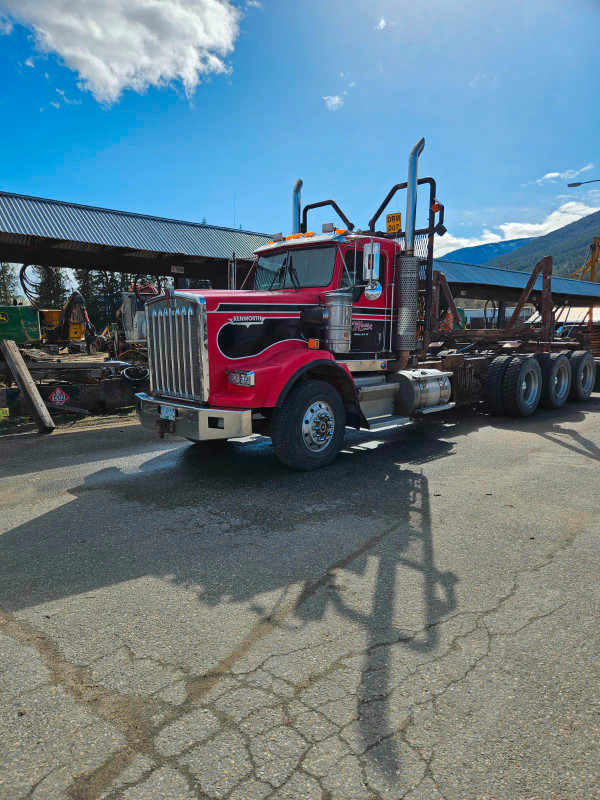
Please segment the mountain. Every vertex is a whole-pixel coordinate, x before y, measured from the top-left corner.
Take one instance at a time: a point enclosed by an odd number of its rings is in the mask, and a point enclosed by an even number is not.
[[[491,259],[509,252],[530,241],[530,238],[520,238],[518,239],[508,240],[476,246],[458,249],[444,255],[441,260],[448,260],[466,263],[473,265],[482,265]]]
[[[526,271],[531,271],[539,260],[544,256],[550,255],[554,258],[553,274],[563,277],[568,277],[586,262],[592,237],[600,235],[600,210],[548,234],[531,239],[526,243],[507,253],[493,257],[483,263],[487,266]]]

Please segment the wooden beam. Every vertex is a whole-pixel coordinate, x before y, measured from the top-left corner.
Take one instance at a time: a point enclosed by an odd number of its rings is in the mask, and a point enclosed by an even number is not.
[[[540,274],[544,263],[544,259],[541,259],[536,265],[530,276],[528,281],[518,301],[512,316],[506,328],[507,332],[515,325],[519,318],[521,312],[531,293],[536,281]]]
[[[31,376],[15,342],[11,340],[0,340],[0,349],[23,396],[29,403],[32,409],[32,413],[38,427],[38,433],[49,433],[54,431],[55,425],[37,388]]]
[[[442,290],[448,304],[449,309],[452,314],[454,320],[461,329],[463,324],[463,323],[458,311],[452,294],[445,275],[442,271],[434,271],[434,280],[437,280]]]

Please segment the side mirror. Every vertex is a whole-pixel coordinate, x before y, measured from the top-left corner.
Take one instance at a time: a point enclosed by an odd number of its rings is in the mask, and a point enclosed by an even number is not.
[[[364,246],[363,253],[363,279],[369,283],[373,283],[379,281],[380,247],[380,243],[369,243]]]

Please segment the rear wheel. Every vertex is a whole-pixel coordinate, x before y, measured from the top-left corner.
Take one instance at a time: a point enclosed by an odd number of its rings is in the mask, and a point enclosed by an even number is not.
[[[586,401],[590,396],[594,387],[596,371],[596,366],[594,358],[590,351],[573,351],[568,354],[572,373],[571,387],[569,395],[569,399],[577,401]]]
[[[339,393],[329,384],[323,381],[309,379],[298,384],[291,390],[281,408],[274,409],[271,422],[271,435],[277,457],[285,464],[295,469],[310,470],[329,464],[335,459],[341,448],[345,431],[345,409]]]
[[[565,354],[553,353],[547,353],[538,358],[542,374],[542,389],[540,399],[540,406],[551,409],[557,409],[562,407],[568,398],[571,384],[571,364]]]
[[[495,414],[505,414],[505,408],[503,398],[503,391],[504,379],[508,366],[515,357],[512,355],[503,355],[497,357],[492,360],[488,367],[484,391],[484,400],[489,411]]]
[[[534,356],[516,357],[507,368],[504,380],[503,393],[504,406],[507,413],[516,417],[525,417],[533,414],[539,403],[542,385],[541,367]]]

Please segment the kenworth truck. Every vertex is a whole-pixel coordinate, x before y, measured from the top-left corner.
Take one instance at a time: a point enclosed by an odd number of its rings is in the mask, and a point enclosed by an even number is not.
[[[290,467],[307,470],[330,464],[341,450],[346,427],[371,430],[402,426],[416,418],[483,400],[491,412],[526,417],[540,404],[557,409],[569,399],[585,400],[593,390],[596,366],[591,353],[574,340],[555,342],[552,320],[551,258],[541,259],[508,326],[504,330],[466,331],[440,321],[460,318],[443,274],[433,270],[433,236],[444,234],[444,206],[437,200],[435,180],[417,177],[418,161],[425,144],[423,138],[410,152],[407,183],[394,185],[365,230],[357,230],[332,199],[300,207],[301,180],[293,188],[293,234],[274,236],[272,241],[256,250],[246,289],[169,291],[147,303],[150,389],[135,396],[141,423],[162,435],[172,434],[200,443],[259,434],[271,436],[277,458]],[[534,329],[516,321],[540,274],[543,284],[540,303],[541,325]],[[405,228],[401,231],[399,215],[389,215],[387,231],[377,230],[377,221],[397,191],[407,189]],[[325,224],[321,234],[308,230],[308,211],[331,205],[345,225]],[[428,226],[416,230],[417,186],[429,187]]]

